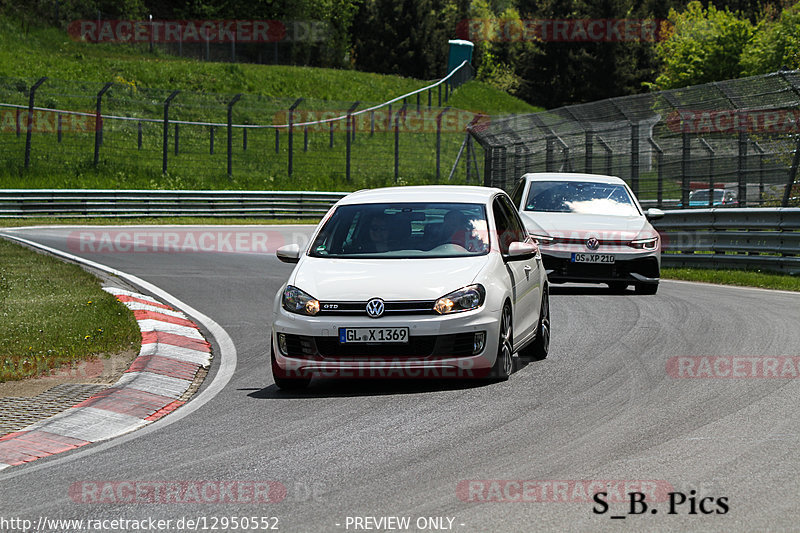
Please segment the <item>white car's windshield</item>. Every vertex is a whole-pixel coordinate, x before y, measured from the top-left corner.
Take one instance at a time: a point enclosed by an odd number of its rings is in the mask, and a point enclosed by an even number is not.
[[[337,258],[387,258],[461,257],[487,254],[489,250],[489,235],[485,207],[480,204],[448,203],[388,203],[345,205],[338,207],[316,237],[310,249],[310,255],[314,257]]]
[[[532,181],[524,210],[528,211],[574,213],[597,215],[628,216],[639,216],[640,212],[632,200],[626,188],[622,185],[592,182],[564,181]]]

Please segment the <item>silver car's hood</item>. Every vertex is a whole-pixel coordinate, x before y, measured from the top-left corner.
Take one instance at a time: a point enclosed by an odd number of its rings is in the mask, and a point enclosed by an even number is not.
[[[638,236],[643,230],[652,231],[652,227],[644,216],[622,216],[594,215],[570,213],[528,212],[521,212],[526,227],[530,233],[548,236],[571,238],[582,238],[588,234],[595,234],[602,240],[630,240]]]
[[[433,300],[462,287],[470,285],[489,260],[489,255],[471,257],[411,259],[332,259],[303,256],[288,283],[320,300],[363,301],[376,297],[386,300]]]

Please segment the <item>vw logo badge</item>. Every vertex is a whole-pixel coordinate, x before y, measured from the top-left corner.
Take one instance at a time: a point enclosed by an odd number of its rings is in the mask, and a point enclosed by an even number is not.
[[[368,315],[372,318],[377,318],[381,317],[384,313],[385,309],[384,301],[379,298],[374,298],[369,300],[366,306],[366,311]]]
[[[590,250],[596,250],[598,249],[600,244],[598,239],[594,237],[590,237],[586,242],[586,247]]]

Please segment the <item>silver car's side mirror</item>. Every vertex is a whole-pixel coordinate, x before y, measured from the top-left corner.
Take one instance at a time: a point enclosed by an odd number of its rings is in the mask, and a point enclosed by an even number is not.
[[[664,217],[665,213],[661,209],[655,208],[650,208],[646,211],[645,215],[648,220],[654,220],[659,219]]]
[[[300,256],[300,248],[298,244],[289,244],[281,247],[276,250],[276,255],[279,260],[286,263],[298,263]]]

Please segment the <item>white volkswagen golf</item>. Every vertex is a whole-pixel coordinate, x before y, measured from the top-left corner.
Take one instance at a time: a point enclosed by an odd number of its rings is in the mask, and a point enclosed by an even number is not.
[[[350,377],[439,377],[507,379],[513,370],[513,353],[539,360],[547,355],[550,335],[550,318],[547,280],[537,245],[528,235],[517,212],[506,193],[498,189],[461,186],[420,186],[365,190],[348,195],[332,207],[316,229],[306,249],[291,243],[276,250],[279,260],[297,265],[286,283],[276,294],[273,313],[271,363],[275,384],[282,389],[306,387],[314,374]]]
[[[612,290],[622,291],[632,284],[638,294],[656,294],[660,280],[661,246],[659,234],[648,221],[665,215],[662,211],[654,208],[644,211],[624,181],[617,177],[590,174],[549,172],[525,174],[517,183],[511,196],[529,232],[539,243],[550,282],[607,283]]]

